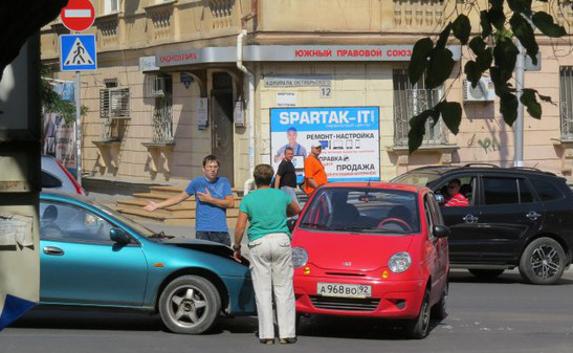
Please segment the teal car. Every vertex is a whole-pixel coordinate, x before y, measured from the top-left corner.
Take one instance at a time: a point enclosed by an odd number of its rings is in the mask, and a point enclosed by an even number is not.
[[[192,334],[200,334],[210,329],[222,313],[235,316],[255,314],[256,310],[252,285],[246,259],[241,264],[232,258],[232,251],[229,247],[212,242],[174,237],[152,231],[128,219],[108,208],[82,196],[54,193],[42,193],[40,198],[41,276],[40,303],[46,305],[84,307],[133,309],[159,313],[163,323],[172,332]]]

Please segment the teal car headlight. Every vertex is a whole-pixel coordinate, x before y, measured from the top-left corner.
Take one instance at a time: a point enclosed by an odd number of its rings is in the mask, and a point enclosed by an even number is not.
[[[395,254],[390,258],[388,262],[388,266],[391,271],[395,273],[400,273],[406,271],[410,266],[412,261],[410,256],[408,252],[400,252]]]

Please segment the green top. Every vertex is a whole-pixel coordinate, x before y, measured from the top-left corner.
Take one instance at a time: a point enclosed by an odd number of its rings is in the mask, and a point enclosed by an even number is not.
[[[291,235],[287,225],[287,207],[291,202],[291,197],[281,190],[269,188],[265,188],[249,192],[243,199],[240,205],[240,211],[247,214],[250,225],[247,232],[249,241],[253,241],[272,233],[285,233]]]

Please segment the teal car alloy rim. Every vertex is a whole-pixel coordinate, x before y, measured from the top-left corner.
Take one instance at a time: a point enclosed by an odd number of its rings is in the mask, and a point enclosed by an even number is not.
[[[177,325],[186,328],[191,328],[201,323],[205,318],[209,310],[209,304],[204,293],[201,290],[194,286],[188,285],[183,285],[174,289],[169,299],[169,314]]]

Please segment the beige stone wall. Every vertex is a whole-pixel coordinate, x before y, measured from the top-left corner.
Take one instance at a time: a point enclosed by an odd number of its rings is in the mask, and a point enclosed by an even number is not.
[[[100,67],[97,71],[81,73],[81,104],[88,108],[88,113],[82,120],[82,163],[84,172],[99,176],[104,175],[131,178],[145,178],[144,167],[147,161],[147,151],[141,143],[151,141],[151,114],[153,105],[146,99],[144,99],[143,76],[138,67],[126,62],[123,66],[116,62],[116,66],[106,67]],[[92,142],[102,140],[103,130],[103,121],[100,117],[100,90],[105,88],[105,79],[117,79],[118,87],[128,87],[130,91],[130,119],[126,121],[123,138],[119,146],[106,145],[106,147],[99,148]],[[75,75],[71,73],[60,73],[57,78],[73,80]]]
[[[200,92],[198,84],[194,81],[188,89],[180,81],[180,75],[176,73],[172,76],[173,80],[173,125],[175,141],[175,145],[171,163],[172,167],[172,176],[176,178],[189,178],[201,174],[201,164],[203,157],[211,152],[211,129],[201,130],[198,129],[197,111],[197,100],[200,96]]]
[[[165,1],[148,0],[136,1],[119,1],[120,9],[116,12],[108,13],[104,12],[104,0],[97,0],[92,3],[96,11],[96,18],[93,26],[82,33],[93,33],[97,35],[98,52],[103,56],[116,51],[149,48],[177,43],[195,41],[198,46],[207,46],[216,43],[220,45],[232,45],[241,28],[241,17],[251,12],[251,1],[209,1],[187,0]],[[62,24],[59,17],[42,29],[42,60],[57,60],[59,53],[59,46],[57,35],[70,32]]]
[[[424,0],[342,0],[337,1],[325,0],[313,0],[311,7],[307,0],[259,0],[260,21],[259,29],[265,31],[283,31],[296,33],[317,31],[325,34],[342,32],[347,33],[367,33],[392,32],[402,33],[434,31],[443,19],[444,15],[450,13],[455,5],[455,1]]]
[[[98,71],[82,74],[81,102],[90,109],[83,123],[83,169],[95,175],[158,181],[184,179],[200,174],[202,157],[211,152],[211,130],[198,130],[196,99],[201,95],[196,81],[187,89],[180,81],[178,71],[173,72],[173,110],[175,145],[166,169],[161,166],[156,174],[151,170],[149,150],[141,144],[152,140],[151,124],[154,99],[145,97],[144,78],[138,67],[139,57],[192,47],[233,46],[240,27],[240,17],[250,12],[250,1],[235,1],[221,10],[214,5],[217,1],[180,0],[154,6],[155,0],[121,1],[122,7],[118,14],[103,15],[103,0],[94,2],[99,14],[94,27],[90,31],[98,35]],[[464,117],[458,135],[448,134],[448,143],[459,147],[453,153],[439,150],[422,150],[410,156],[390,151],[394,144],[394,120],[392,67],[406,67],[406,63],[347,62],[333,63],[261,63],[247,63],[256,74],[255,115],[256,163],[268,162],[270,158],[269,109],[276,106],[276,92],[296,92],[298,107],[339,106],[380,106],[380,162],[382,179],[388,179],[407,170],[428,164],[486,162],[510,166],[513,158],[513,130],[502,122],[498,103],[464,103]],[[453,1],[351,0],[314,0],[310,11],[306,0],[259,0],[258,33],[248,38],[248,44],[323,44],[327,43],[352,44],[412,43],[424,33],[436,30],[439,16],[452,7]],[[570,175],[573,168],[573,148],[555,141],[560,138],[559,99],[559,66],[573,65],[569,43],[554,46],[540,36],[543,67],[542,71],[525,73],[525,84],[553,98],[555,105],[543,103],[543,118],[539,122],[525,113],[525,165]],[[99,90],[105,87],[104,79],[117,78],[120,87],[130,87],[131,118],[127,123],[123,140],[106,159],[93,142],[101,138],[103,124],[99,116]],[[329,74],[333,77],[332,98],[320,98],[319,88],[266,88],[262,76],[270,74]],[[235,186],[240,187],[248,177],[248,128],[235,128]],[[42,60],[54,64],[59,55],[57,35],[67,31],[56,21],[42,29]],[[444,89],[451,101],[462,101],[462,81],[455,73]],[[573,18],[573,12],[569,11],[556,18],[560,22]],[[57,78],[73,80],[74,74],[60,73]],[[221,68],[215,65],[200,67],[210,72]],[[464,61],[472,56],[464,50]],[[247,92],[247,82],[243,80],[243,91]],[[190,66],[180,70],[194,69]]]
[[[196,100],[200,95],[198,84],[194,82],[188,89],[180,82],[179,73],[173,73],[173,110],[175,146],[168,165],[170,172],[151,173],[149,166],[149,153],[142,143],[152,141],[151,119],[154,100],[144,97],[144,76],[132,60],[124,65],[122,61],[111,62],[94,73],[82,73],[82,103],[90,110],[83,124],[83,169],[97,175],[113,175],[119,177],[162,181],[179,178],[183,179],[201,174],[201,159],[211,151],[211,129],[201,130],[197,128]],[[276,92],[296,92],[298,107],[337,106],[380,106],[380,154],[381,176],[385,180],[405,171],[424,165],[441,163],[443,155],[434,151],[422,151],[408,157],[408,165],[399,165],[397,155],[388,150],[394,145],[394,120],[392,68],[406,68],[406,63],[261,63],[252,66],[257,75],[256,108],[256,164],[270,161],[269,109],[276,106]],[[544,116],[540,122],[525,114],[525,165],[561,173],[564,165],[573,164],[564,158],[564,150],[551,141],[560,137],[558,105],[559,101],[559,65],[573,65],[573,59],[567,56],[555,58],[552,46],[542,46],[543,71],[525,73],[526,86],[538,89],[543,94],[552,96],[556,105],[543,102]],[[509,166],[513,158],[513,131],[503,121],[498,110],[498,103],[463,103],[464,115],[458,136],[449,133],[448,142],[459,147],[452,157],[453,163],[487,162]],[[104,79],[117,78],[119,85],[131,87],[131,116],[117,155],[117,168],[101,168],[101,157],[92,141],[101,139],[102,121],[99,117],[99,90],[104,87]],[[332,98],[321,98],[318,87],[286,88],[269,88],[264,86],[263,77],[270,74],[282,75],[327,74],[333,76]],[[237,186],[248,178],[248,130],[236,128],[234,136],[235,150],[235,177]],[[453,76],[449,83],[448,100],[462,101],[462,82]],[[62,79],[73,79],[73,74],[59,74]]]
[[[573,65],[573,59],[571,55],[559,56],[559,52],[566,53],[570,50],[565,47],[541,45],[542,59],[542,71],[525,72],[525,87],[539,90],[541,94],[551,96],[555,104],[542,102],[543,116],[541,120],[533,119],[525,109],[524,118],[524,153],[525,165],[555,172],[561,174],[561,153],[559,148],[553,145],[553,139],[560,138],[559,97],[559,66]],[[458,154],[460,163],[479,162],[486,162],[509,166],[513,164],[514,148],[514,138],[513,129],[505,124],[499,111],[499,103],[496,99],[495,104],[489,103],[464,103],[464,118],[460,127],[460,133],[456,136],[451,135],[450,141],[455,143],[460,147]],[[449,99],[462,101],[461,93],[461,82],[453,87]]]

